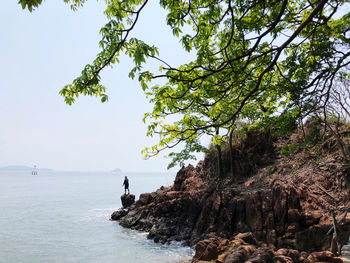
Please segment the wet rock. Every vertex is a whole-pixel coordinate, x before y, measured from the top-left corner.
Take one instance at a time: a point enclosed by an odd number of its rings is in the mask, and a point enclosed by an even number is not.
[[[145,230],[140,227],[137,227],[138,224],[140,220],[141,219],[143,218],[146,212],[145,211],[141,212],[139,212],[135,210],[130,210],[127,215],[121,218],[119,222],[120,225],[124,227],[141,230]]]
[[[129,210],[125,209],[122,208],[112,213],[111,218],[111,220],[118,220],[127,215],[128,211]]]
[[[121,196],[121,200],[123,208],[126,208],[130,206],[135,203],[135,195],[131,194],[125,195],[125,194]]]

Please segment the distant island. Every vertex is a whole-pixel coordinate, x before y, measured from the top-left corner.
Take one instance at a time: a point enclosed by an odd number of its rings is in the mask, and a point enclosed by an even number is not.
[[[0,171],[31,171],[35,168],[23,165],[9,165],[11,166],[0,167]],[[42,171],[53,171],[52,169],[46,168],[36,168],[37,170]]]
[[[114,173],[120,173],[123,171],[119,168],[117,168],[111,171]]]

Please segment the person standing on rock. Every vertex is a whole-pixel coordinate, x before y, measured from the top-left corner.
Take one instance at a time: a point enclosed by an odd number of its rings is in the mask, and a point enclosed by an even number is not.
[[[126,194],[126,189],[128,192],[128,196],[130,194],[129,187],[129,181],[126,175],[123,183],[123,184],[125,192],[125,196]]]

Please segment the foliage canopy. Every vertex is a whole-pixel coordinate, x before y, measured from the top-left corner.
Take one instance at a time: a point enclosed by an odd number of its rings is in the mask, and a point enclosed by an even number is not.
[[[200,137],[204,135],[212,136],[212,142],[219,146],[234,128],[237,120],[242,119],[264,122],[279,114],[287,111],[296,116],[324,106],[328,101],[334,82],[349,77],[346,67],[349,63],[350,25],[349,1],[339,0],[159,0],[159,5],[167,11],[167,24],[175,37],[182,43],[184,49],[195,54],[195,60],[175,68],[162,59],[156,46],[149,45],[141,39],[131,38],[130,35],[149,0],[106,0],[105,14],[110,21],[101,29],[100,52],[92,63],[85,66],[80,76],[60,91],[67,104],[72,104],[79,94],[100,96],[103,103],[107,100],[106,89],[100,82],[100,73],[105,68],[119,62],[118,57],[123,53],[128,55],[134,60],[134,66],[128,75],[132,78],[138,78],[142,88],[154,106],[152,112],[145,114],[144,120],[149,122],[148,136],[159,135],[159,144],[144,150],[145,157],[157,154],[164,149],[172,148],[183,142],[185,146],[181,153],[172,153],[173,161],[170,166],[192,157],[191,152],[206,150],[200,143]],[[31,10],[41,4],[42,0],[19,0],[22,7]],[[142,66],[150,59],[158,61],[160,65],[159,70],[145,71]],[[63,0],[76,9],[86,1],[72,0]],[[153,86],[152,81],[156,79],[163,79],[165,84]],[[172,114],[178,116],[176,121],[167,121]]]

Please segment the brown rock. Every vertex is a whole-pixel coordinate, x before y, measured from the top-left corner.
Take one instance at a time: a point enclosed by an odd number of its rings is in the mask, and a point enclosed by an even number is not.
[[[245,262],[250,263],[271,263],[273,262],[274,254],[273,250],[270,248],[265,247],[261,247],[257,249],[256,249],[249,259]]]
[[[276,231],[273,229],[269,229],[266,234],[266,242],[269,244],[275,245],[277,241]]]
[[[278,255],[274,257],[273,260],[274,263],[291,263],[295,262],[291,259],[292,258],[284,255]]]
[[[290,259],[288,259],[289,257],[292,261],[293,262],[299,262],[300,260],[300,254],[297,250],[282,248],[283,249],[279,249],[275,254],[275,257],[282,256],[282,260],[283,259],[287,261]]]
[[[195,168],[191,165],[186,166],[188,167],[182,167],[178,173],[177,174],[174,182],[173,189],[176,191],[184,191],[186,187],[185,186],[185,181],[192,176],[195,171]]]
[[[302,224],[306,226],[309,226],[314,225],[319,223],[322,216],[323,215],[319,212],[315,212],[311,213],[305,214],[303,218],[302,219]]]
[[[298,223],[299,225],[300,217],[301,219],[300,213],[298,209],[289,209],[288,212],[288,223]]]
[[[326,236],[327,230],[330,228],[325,229],[324,227],[318,226],[313,226],[303,231],[301,231],[296,233],[296,248],[300,251],[321,250],[325,250],[329,248],[330,242],[330,236]]]
[[[308,253],[304,251],[302,251],[301,253],[300,251],[300,256],[299,261],[302,262],[306,262],[307,256],[308,258]]]
[[[244,262],[253,254],[256,249],[254,246],[250,245],[242,245],[238,247],[232,250],[232,251],[227,257],[224,262],[225,263],[239,263]]]
[[[233,238],[237,239],[241,239],[247,243],[253,245],[257,245],[258,243],[258,242],[255,236],[252,232],[248,232],[246,233],[242,233],[238,234]]]
[[[195,251],[195,255],[193,259],[195,261],[201,260],[208,261],[217,259],[219,254],[219,243],[220,243],[219,239],[215,238],[209,238],[211,239],[203,240],[197,243]]]
[[[124,209],[120,209],[112,213],[111,218],[111,220],[118,220],[126,215],[127,215],[128,211],[129,210]]]
[[[135,203],[135,195],[131,194],[125,195],[125,194],[121,196],[121,201],[124,209],[125,208],[126,208],[130,206]]]
[[[262,207],[260,195],[259,193],[252,193],[254,194],[249,194],[245,197],[246,209],[245,214],[246,212],[246,224],[254,231],[261,231],[263,227],[263,221],[260,207]]]
[[[135,206],[137,207],[146,205],[150,203],[154,200],[155,194],[156,193],[144,193],[140,195],[139,199],[136,203]]]
[[[310,262],[328,262],[339,263],[343,263],[343,260],[340,258],[335,256],[332,252],[328,251],[323,251],[321,252],[314,252],[309,255],[307,259]]]

